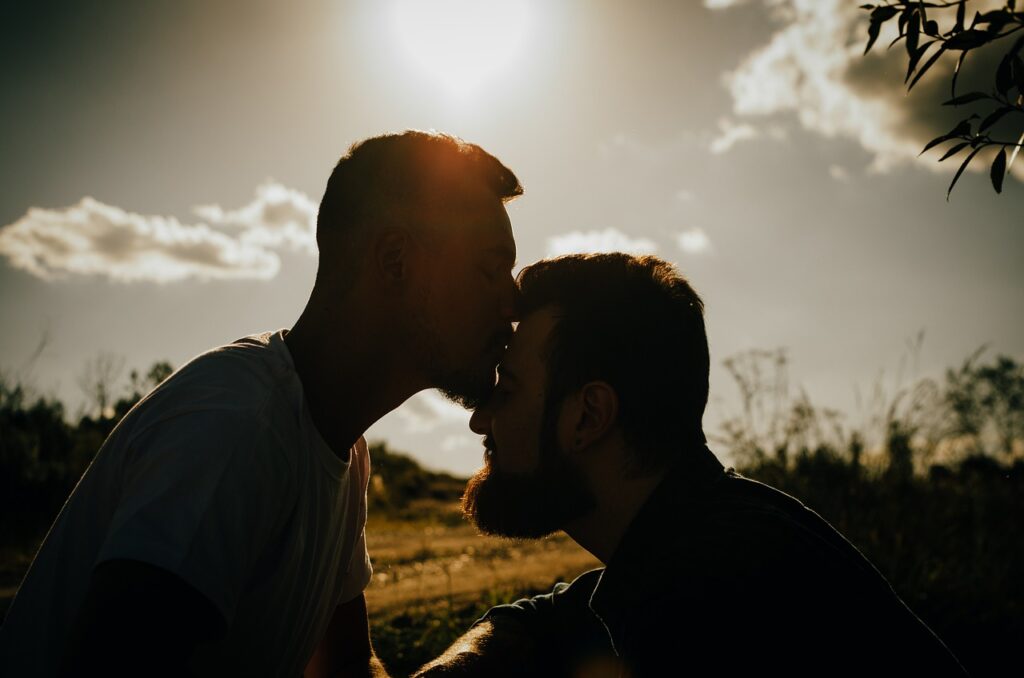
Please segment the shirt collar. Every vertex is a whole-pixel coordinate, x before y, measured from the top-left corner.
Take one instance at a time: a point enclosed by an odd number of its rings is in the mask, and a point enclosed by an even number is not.
[[[619,615],[629,604],[649,599],[663,591],[664,577],[672,574],[676,557],[685,557],[686,546],[683,525],[700,515],[701,499],[726,473],[725,468],[704,444],[681,453],[631,523],[596,586],[590,602],[591,607],[611,629]]]

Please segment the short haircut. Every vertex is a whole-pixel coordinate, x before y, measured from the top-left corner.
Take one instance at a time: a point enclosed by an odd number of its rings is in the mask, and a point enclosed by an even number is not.
[[[320,244],[325,236],[348,236],[361,225],[401,218],[413,218],[425,205],[442,203],[455,197],[472,181],[480,182],[504,203],[521,194],[523,190],[516,176],[498,160],[478,146],[446,134],[410,130],[403,132],[378,136],[355,143],[337,163],[329,179],[320,206],[317,223],[317,239]]]
[[[619,423],[625,440],[634,450],[634,467],[642,471],[663,467],[685,448],[706,443],[701,422],[708,398],[709,354],[701,299],[674,266],[656,257],[612,253],[565,256],[541,261],[523,269],[519,276],[521,318],[550,305],[556,310],[556,323],[546,344],[547,407],[558,406],[571,392],[594,380],[606,381],[616,392],[619,402]]]

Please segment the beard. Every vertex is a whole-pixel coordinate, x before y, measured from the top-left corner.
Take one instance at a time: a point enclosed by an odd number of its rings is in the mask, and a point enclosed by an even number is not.
[[[462,498],[462,512],[483,534],[513,538],[541,538],[564,528],[567,523],[588,514],[595,507],[595,500],[581,471],[558,448],[552,418],[545,412],[545,424],[542,428],[537,469],[527,473],[514,473],[502,472],[488,459],[485,465],[470,478]]]

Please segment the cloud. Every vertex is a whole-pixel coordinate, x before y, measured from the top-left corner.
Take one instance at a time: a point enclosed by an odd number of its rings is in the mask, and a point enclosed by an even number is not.
[[[164,283],[187,279],[273,278],[279,269],[278,255],[214,230],[205,224],[185,225],[173,218],[139,215],[86,197],[72,207],[56,210],[31,208],[24,217],[0,230],[0,252],[15,266],[46,280],[58,278],[66,274],[101,275],[120,282],[149,281]]]
[[[712,243],[706,233],[700,228],[693,227],[676,235],[676,242],[679,248],[685,252],[692,254],[699,254],[711,251],[712,247]]]
[[[725,75],[725,83],[733,98],[733,115],[747,118],[785,114],[794,114],[803,128],[824,136],[853,139],[872,155],[871,170],[884,172],[915,161],[925,142],[951,129],[955,123],[973,111],[939,106],[948,97],[954,56],[942,57],[908,95],[902,80],[906,67],[906,52],[901,43],[887,51],[885,47],[896,34],[895,19],[888,23],[871,53],[864,57],[867,12],[847,0],[761,0],[779,26],[766,43],[749,54],[734,71]],[[971,53],[965,63],[958,82],[958,91],[991,90],[994,65],[1006,47],[998,44],[991,49],[984,48]],[[937,163],[934,151],[917,161],[919,166],[950,173],[951,169]],[[723,9],[738,3],[730,2],[706,2],[711,9]],[[1001,2],[986,0],[971,9],[1001,6]],[[1013,170],[1024,179],[1024,162]],[[952,15],[939,13],[940,24]],[[978,162],[977,170],[985,170],[985,162]]]
[[[318,207],[308,196],[301,192],[273,182],[267,182],[257,188],[255,201],[237,210],[226,211],[216,205],[201,206],[194,209],[197,215],[216,227],[241,229],[241,241],[265,247],[278,248],[286,244],[294,250],[301,250],[312,255],[316,254],[315,226]]]
[[[747,3],[750,0],[704,0],[704,6],[709,9],[715,10],[718,9],[723,9]]]
[[[195,212],[206,219],[204,223],[184,224],[173,217],[138,214],[86,197],[75,205],[60,209],[30,208],[23,218],[0,229],[0,252],[15,267],[48,281],[71,275],[103,276],[118,282],[150,281],[163,284],[185,280],[271,279],[279,272],[280,260],[274,249],[287,246],[310,254],[315,254],[315,207],[304,194],[270,182],[258,188],[253,202],[237,210],[225,211],[216,205],[197,208]]]
[[[574,231],[548,239],[547,256],[552,257],[566,254],[596,252],[626,252],[632,254],[647,254],[654,253],[657,249],[657,245],[651,240],[644,238],[632,238],[613,228],[607,228],[602,231]]]
[[[845,167],[835,164],[831,164],[828,169],[829,175],[835,180],[841,182],[847,182],[851,179],[848,171]]]
[[[751,125],[747,124],[736,124],[726,117],[718,121],[720,133],[710,143],[710,151],[714,154],[721,154],[726,152],[732,148],[735,144],[741,141],[753,139],[761,135],[759,131]]]
[[[457,424],[468,428],[470,412],[446,399],[436,391],[428,390],[416,394],[403,403],[396,411],[406,425],[408,432],[413,433],[423,433],[432,431],[441,426]]]

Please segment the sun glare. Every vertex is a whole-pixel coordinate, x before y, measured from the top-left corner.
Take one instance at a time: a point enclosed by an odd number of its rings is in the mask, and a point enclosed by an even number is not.
[[[504,2],[488,0],[397,0],[392,7],[392,21],[399,44],[417,67],[453,95],[468,96],[484,82],[512,66],[523,51],[529,20],[529,8],[524,0],[508,0]]]

